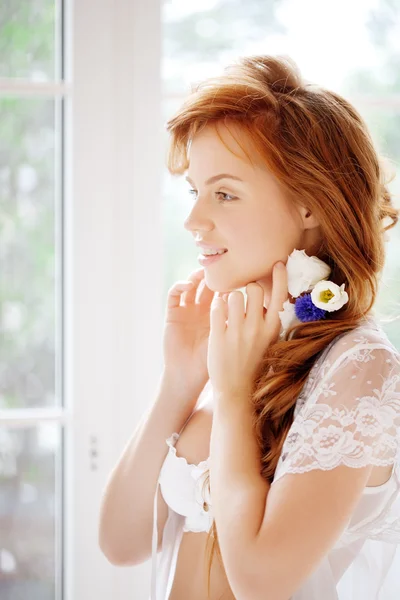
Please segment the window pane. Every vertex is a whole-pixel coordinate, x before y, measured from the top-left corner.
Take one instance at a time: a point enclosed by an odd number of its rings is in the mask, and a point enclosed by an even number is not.
[[[55,297],[56,291],[55,220],[55,160],[56,156],[55,105],[53,100],[0,98],[0,321],[0,409],[54,406],[59,403],[55,393]]]
[[[375,0],[361,0],[354,2],[339,0],[329,5],[319,0],[257,0],[205,0],[188,2],[184,0],[164,1],[163,12],[164,40],[162,69],[165,93],[188,91],[192,83],[205,77],[218,74],[223,66],[241,55],[252,54],[279,53],[291,55],[300,66],[304,77],[323,85],[341,89],[357,75],[363,72],[358,81],[366,81],[368,90],[370,79],[387,89],[397,80],[399,64],[394,60],[398,27],[399,11]]]
[[[163,174],[164,178],[162,210],[163,214],[164,252],[164,306],[166,302],[166,298],[169,287],[177,280],[186,279],[191,271],[201,266],[197,261],[199,250],[194,243],[192,234],[184,228],[184,221],[190,210],[193,200],[192,196],[187,191],[191,186],[184,180],[184,176],[171,176],[165,167]],[[183,97],[165,100],[163,106],[163,118],[164,124],[173,114],[183,101]],[[164,139],[165,149],[167,149],[168,135],[164,131]]]
[[[370,106],[361,104],[356,106],[367,123],[375,145],[381,155],[387,159],[388,173],[395,177],[393,181],[389,183],[388,187],[393,196],[392,200],[394,205],[400,208],[400,182],[399,178],[400,156],[400,109],[388,106]],[[398,316],[397,320],[389,324],[382,323],[387,334],[396,347],[400,348],[400,306],[399,302],[400,294],[400,223],[388,232],[387,261],[377,303],[377,308],[383,319]]]
[[[37,81],[46,81],[61,77],[60,73],[55,71],[55,48],[59,29],[57,25],[58,3],[54,0],[5,0],[0,3],[0,77],[15,78],[25,78]]]
[[[0,427],[0,599],[5,600],[53,600],[60,597],[56,593],[57,570],[61,562],[59,550],[61,543],[60,527],[61,523],[60,514],[62,491],[62,484],[60,458],[60,431],[58,426],[46,424],[34,428],[21,430]]]

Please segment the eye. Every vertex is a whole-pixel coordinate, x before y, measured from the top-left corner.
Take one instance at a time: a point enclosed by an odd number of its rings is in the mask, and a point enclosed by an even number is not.
[[[238,197],[222,192],[216,192],[216,195],[219,196],[223,196],[222,200],[221,201],[223,202],[228,201],[226,202],[230,202],[236,199]],[[193,189],[189,189],[189,194],[197,194],[197,190]]]
[[[216,192],[217,197],[218,196],[221,195],[225,197],[225,198],[222,199],[222,201],[226,201],[229,202],[235,199],[236,199],[236,197],[231,195],[227,193],[221,192]],[[230,199],[226,198],[229,197]]]

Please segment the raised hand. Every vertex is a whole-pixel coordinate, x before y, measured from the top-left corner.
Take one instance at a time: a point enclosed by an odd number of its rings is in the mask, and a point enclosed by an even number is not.
[[[187,281],[178,281],[170,289],[168,293],[163,344],[164,358],[164,366],[169,375],[176,378],[187,389],[199,395],[209,378],[207,364],[208,340],[210,332],[210,307],[215,293],[206,286],[204,278],[204,268],[192,272]]]
[[[267,311],[264,307],[264,289],[259,283],[253,282],[246,285],[247,305],[245,309],[244,296],[241,291],[234,291],[222,296],[216,296],[211,306],[210,321],[211,328],[209,340],[208,359],[208,368],[210,380],[214,392],[221,396],[230,397],[251,391],[255,374],[262,360],[264,353],[268,346],[278,338],[281,326],[279,315],[284,303],[288,298],[287,270],[284,263],[276,263],[273,272],[273,285]],[[226,296],[228,301],[223,301]]]

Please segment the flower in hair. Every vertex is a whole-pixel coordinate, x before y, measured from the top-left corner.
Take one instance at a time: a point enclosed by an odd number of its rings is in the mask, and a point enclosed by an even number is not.
[[[348,294],[344,290],[345,284],[340,286],[326,279],[331,272],[330,266],[315,256],[308,256],[304,250],[295,249],[289,257],[286,265],[288,278],[288,291],[296,300],[293,305],[288,299],[283,305],[283,310],[279,314],[283,330],[281,334],[288,328],[297,323],[325,319],[328,312],[339,310],[348,300]]]
[[[313,303],[312,299],[311,294],[306,294],[303,296],[298,297],[294,305],[295,313],[299,321],[304,322],[323,319],[326,315],[326,311],[319,308]]]
[[[314,287],[311,293],[311,299],[314,305],[320,309],[330,312],[338,310],[345,304],[348,302],[348,295],[346,291],[344,291],[345,284],[343,283],[340,287],[331,281],[319,281]]]
[[[283,310],[278,313],[280,317],[281,323],[284,330],[288,329],[292,324],[296,320],[295,305],[290,302],[290,300],[286,300],[283,305]]]
[[[309,290],[319,281],[328,277],[331,272],[331,268],[324,262],[315,256],[308,256],[304,250],[297,250],[295,249],[288,258],[286,267],[288,279],[288,290],[292,297],[298,297],[301,293]]]

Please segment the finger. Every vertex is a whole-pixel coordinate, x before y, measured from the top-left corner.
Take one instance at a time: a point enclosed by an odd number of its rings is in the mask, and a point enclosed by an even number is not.
[[[168,292],[167,299],[167,308],[174,308],[180,306],[182,294],[192,286],[193,286],[193,282],[185,281],[179,281],[172,286]]]
[[[278,265],[274,265],[272,291],[271,297],[267,312],[264,319],[269,339],[274,340],[278,338],[281,327],[281,323],[278,312],[283,310],[283,304],[288,298],[288,280],[286,267],[284,263],[281,269]]]
[[[226,331],[226,324],[227,312],[226,305],[222,298],[216,295],[213,299],[211,304],[210,315],[210,329],[211,333],[222,334]]]
[[[195,304],[197,291],[200,284],[204,277],[204,269],[202,268],[192,272],[189,276],[188,281],[193,281],[193,285],[183,296],[183,303],[186,305],[193,303]]]
[[[213,299],[214,295],[214,291],[213,291],[208,287],[206,283],[205,279],[204,277],[199,286],[198,296],[198,300],[199,304],[206,306],[210,305]]]
[[[227,303],[229,295],[230,292],[221,292],[220,291],[216,292],[217,296],[220,297]]]
[[[260,327],[266,310],[263,305],[264,295],[264,290],[258,283],[252,282],[246,286],[247,300],[246,318],[245,319],[247,325],[251,328]]]
[[[270,300],[271,292],[269,288],[265,282],[261,280],[258,280],[254,283],[256,283],[262,287],[264,295],[263,302],[263,304],[265,308],[264,313],[265,315],[265,310],[268,309],[269,304]]]
[[[245,317],[244,294],[240,291],[236,290],[229,294],[228,301],[228,327],[234,328],[237,332],[243,326]]]

